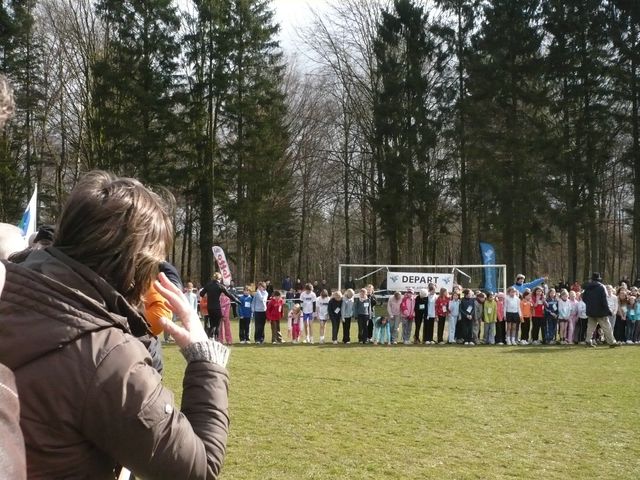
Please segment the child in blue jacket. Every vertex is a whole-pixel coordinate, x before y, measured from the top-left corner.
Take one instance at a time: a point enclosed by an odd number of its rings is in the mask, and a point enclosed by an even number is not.
[[[240,303],[238,307],[238,314],[240,318],[239,323],[239,329],[240,343],[245,344],[250,343],[250,325],[252,313],[251,303],[252,305],[252,298],[249,289],[246,285],[243,290],[243,294],[239,297]]]

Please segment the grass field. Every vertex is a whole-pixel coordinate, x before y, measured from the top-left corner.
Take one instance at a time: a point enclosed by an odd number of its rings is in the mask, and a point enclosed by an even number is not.
[[[231,429],[222,479],[459,479],[640,479],[640,346],[588,349],[583,346],[517,347],[305,345],[233,345],[229,368],[231,377],[230,398]],[[184,362],[175,346],[165,347],[165,381],[180,399]]]

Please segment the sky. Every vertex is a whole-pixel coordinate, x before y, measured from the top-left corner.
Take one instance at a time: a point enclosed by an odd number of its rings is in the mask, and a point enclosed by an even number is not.
[[[274,8],[276,20],[281,25],[280,41],[285,55],[294,55],[298,50],[296,38],[296,27],[303,27],[309,24],[312,18],[312,9],[321,12],[327,9],[330,3],[330,0],[272,0],[272,4]]]

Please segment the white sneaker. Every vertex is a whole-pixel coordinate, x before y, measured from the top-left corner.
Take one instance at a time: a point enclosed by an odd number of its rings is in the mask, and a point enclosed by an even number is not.
[[[503,346],[505,344],[502,342],[498,342],[497,345]]]
[[[312,344],[314,343],[313,337],[310,337],[309,343]]]
[[[303,343],[310,343],[308,335],[303,341]]]
[[[333,345],[334,343],[334,345],[338,343],[338,342],[334,340],[332,343]]]
[[[320,338],[320,342],[318,343],[323,344],[324,344],[324,336],[321,336]]]
[[[527,340],[521,340],[520,344],[523,345],[528,345],[528,344]]]
[[[509,338],[506,339],[506,344],[510,346],[511,344],[511,339]]]
[[[464,342],[464,345],[468,345],[471,343],[469,342]]]
[[[635,343],[631,340],[627,340],[626,343],[627,344],[633,344]]]

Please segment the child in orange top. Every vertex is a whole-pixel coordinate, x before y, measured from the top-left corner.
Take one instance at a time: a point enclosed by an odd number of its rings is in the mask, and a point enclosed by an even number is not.
[[[529,335],[533,310],[531,300],[531,292],[529,289],[525,289],[524,293],[523,291],[521,302],[520,301],[522,315],[521,334],[521,344],[527,345],[529,340]]]
[[[283,306],[284,302],[279,291],[276,290],[267,303],[266,314],[266,319],[270,322],[272,334],[272,344],[282,343],[282,337],[280,331],[280,321],[283,316]]]

